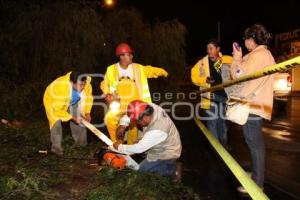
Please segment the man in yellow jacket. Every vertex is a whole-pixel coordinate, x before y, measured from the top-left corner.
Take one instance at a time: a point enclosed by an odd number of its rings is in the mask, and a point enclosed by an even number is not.
[[[90,82],[91,82],[91,78],[80,73],[74,71],[68,73],[65,75],[58,78],[51,83],[46,89],[43,100],[44,105],[46,112],[47,117],[49,121],[50,132],[51,134],[50,138],[52,143],[51,150],[54,153],[58,155],[63,155],[63,149],[61,145],[62,137],[62,122],[70,122],[70,127],[72,132],[72,136],[76,143],[81,146],[85,146],[87,143],[87,135],[86,128],[79,125],[82,118],[89,121],[92,119],[90,114],[93,102],[92,89]]]
[[[198,61],[191,71],[191,79],[194,84],[203,88],[208,88],[220,84],[224,81],[231,79],[230,74],[230,66],[232,62],[232,56],[223,56],[220,52],[220,46],[218,40],[212,38],[207,44],[207,51],[208,55]],[[225,110],[227,98],[226,90],[220,90],[213,93],[209,92],[201,95],[201,108],[206,111],[207,123],[208,128],[221,143],[225,146],[227,146],[227,127],[225,119]]]
[[[122,43],[117,46],[116,51],[116,55],[119,59],[119,62],[112,65],[108,67],[104,79],[101,83],[100,87],[104,95],[107,102],[112,107],[117,100],[120,106],[118,109],[109,109],[105,117],[105,122],[111,138],[114,143],[119,139],[123,139],[124,135],[120,135],[117,138],[117,129],[120,117],[123,116],[126,111],[128,105],[131,101],[136,100],[141,100],[150,104],[151,100],[151,95],[150,93],[147,78],[156,78],[160,76],[164,76],[167,77],[168,73],[163,69],[150,66],[144,66],[140,64],[133,63],[133,50],[127,43]],[[138,131],[137,127],[129,127],[127,135],[127,143],[131,144],[135,143],[138,137]]]

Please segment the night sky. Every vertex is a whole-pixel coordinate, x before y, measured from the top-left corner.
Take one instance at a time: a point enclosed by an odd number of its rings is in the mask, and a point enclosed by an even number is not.
[[[205,45],[207,40],[217,37],[218,21],[221,23],[221,45],[223,53],[231,53],[231,45],[234,40],[241,44],[243,43],[242,39],[244,30],[250,25],[257,23],[262,23],[274,34],[300,28],[300,14],[299,10],[300,6],[300,1],[292,0],[287,0],[281,1],[281,3],[272,1],[268,2],[262,0],[240,1],[239,4],[227,1],[217,2],[219,1],[201,1],[183,0],[179,1],[163,0],[126,0],[126,4],[135,7],[142,12],[144,17],[149,20],[156,20],[158,19],[162,21],[174,19],[177,19],[185,25],[188,29],[187,42],[188,61],[190,65],[192,63],[205,54],[206,49]]]

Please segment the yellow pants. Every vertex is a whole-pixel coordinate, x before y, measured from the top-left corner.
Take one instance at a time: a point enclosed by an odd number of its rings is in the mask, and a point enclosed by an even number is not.
[[[118,127],[120,118],[123,116],[124,112],[122,113],[114,113],[110,111],[109,110],[105,117],[105,122],[112,141],[115,142],[117,141],[116,131]],[[138,135],[138,131],[137,127],[133,127],[128,130],[127,137],[127,143],[129,144],[133,144],[137,141]]]
[[[120,118],[125,114],[126,114],[127,107],[129,103],[133,100],[135,100],[140,99],[138,93],[137,86],[136,88],[135,82],[129,79],[124,79],[126,80],[121,80],[118,84],[116,94],[120,97],[120,101],[121,105],[120,109],[118,112],[108,111],[105,117],[105,121],[110,137],[113,142],[116,142],[117,138],[116,135],[116,131],[118,127]],[[133,127],[128,130],[127,137],[127,143],[129,144],[135,144],[138,138],[138,131],[137,127]]]

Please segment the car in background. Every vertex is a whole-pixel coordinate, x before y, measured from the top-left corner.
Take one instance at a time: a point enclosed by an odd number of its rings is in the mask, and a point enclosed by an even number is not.
[[[274,98],[277,100],[287,100],[291,92],[292,84],[292,78],[290,73],[276,73],[274,77]]]
[[[287,110],[289,97],[291,93],[292,85],[292,77],[290,73],[278,73],[274,75],[274,112],[272,113],[286,113]]]

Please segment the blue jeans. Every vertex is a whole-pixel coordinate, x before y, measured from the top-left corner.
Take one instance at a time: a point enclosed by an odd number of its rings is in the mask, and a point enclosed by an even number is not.
[[[250,114],[249,117],[256,117],[257,119],[248,119],[247,123],[243,126],[243,132],[246,142],[247,143],[250,150],[252,161],[252,179],[256,182],[258,186],[263,187],[264,179],[265,156],[265,146],[264,139],[262,133],[262,122],[263,122],[262,118],[256,115]]]
[[[225,118],[225,103],[219,102],[212,102],[212,104],[209,110],[206,111],[207,118],[208,117],[213,117],[212,119],[208,119],[206,122],[207,127],[210,132],[216,137],[223,146],[227,146],[227,130],[228,130]]]
[[[144,159],[140,164],[140,166],[139,171],[144,172],[156,173],[162,176],[172,178],[175,176],[176,172],[176,160],[172,159],[173,160],[165,160],[149,161],[146,159]]]

